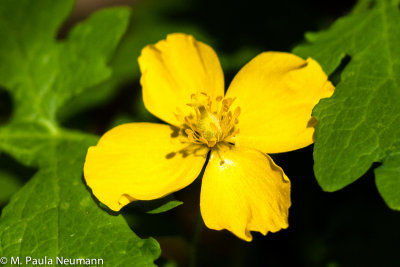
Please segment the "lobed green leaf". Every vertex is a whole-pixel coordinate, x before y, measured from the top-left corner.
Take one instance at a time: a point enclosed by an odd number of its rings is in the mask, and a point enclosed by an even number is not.
[[[0,222],[0,255],[5,256],[41,258],[46,257],[54,259],[57,255],[69,258],[102,258],[106,266],[151,266],[160,253],[159,243],[152,239],[141,239],[132,232],[122,216],[113,215],[100,208],[83,182],[82,175],[83,164],[87,148],[97,142],[97,137],[61,128],[56,120],[58,111],[70,98],[79,96],[86,90],[110,77],[111,71],[107,64],[128,24],[130,12],[125,8],[115,8],[98,12],[72,30],[67,39],[63,41],[55,41],[57,30],[72,8],[75,1],[69,0],[21,0],[17,2],[10,0],[3,0],[0,8],[0,85],[5,87],[12,95],[15,107],[11,121],[0,128],[0,150],[12,156],[23,164],[39,169],[35,176],[14,195],[9,203],[3,210]]]
[[[393,163],[396,159],[400,149],[400,13],[398,0],[375,0],[373,7],[367,9],[365,4],[354,13],[340,19],[329,29],[319,33],[306,35],[309,43],[295,47],[294,52],[302,57],[311,57],[317,60],[328,74],[332,74],[339,66],[345,55],[350,58],[349,62],[344,68],[334,94],[331,98],[321,100],[312,113],[319,121],[316,130],[316,141],[314,149],[314,169],[316,177],[321,187],[327,191],[336,191],[350,184],[358,179],[371,167],[374,162],[382,162],[383,166],[377,172],[377,183],[384,200],[392,207],[397,207],[398,199],[393,190],[382,190],[383,183],[398,182],[400,175],[400,169],[393,167]]]

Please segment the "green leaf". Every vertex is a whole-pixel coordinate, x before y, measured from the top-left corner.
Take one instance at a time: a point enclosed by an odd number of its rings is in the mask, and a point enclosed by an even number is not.
[[[399,177],[400,169],[400,153],[396,153],[398,154],[393,154],[386,159],[383,165],[379,167],[374,170],[376,178],[376,183],[378,190],[390,208],[400,210],[400,175]]]
[[[111,73],[107,63],[126,28],[129,18],[129,10],[125,8],[115,8],[98,12],[87,20],[74,28],[65,41],[55,41],[57,30],[75,3],[70,0],[57,1],[51,0],[21,0],[17,2],[10,0],[3,0],[0,8],[0,85],[5,87],[14,99],[14,113],[9,123],[0,128],[0,150],[9,154],[23,164],[39,169],[35,176],[13,196],[10,202],[3,210],[0,222],[0,255],[39,258],[46,256],[54,260],[56,256],[68,258],[101,258],[107,266],[152,266],[160,251],[158,243],[152,239],[141,239],[132,232],[121,215],[112,215],[99,207],[84,183],[82,177],[82,169],[87,148],[97,142],[97,137],[59,127],[56,119],[58,110],[66,101],[108,78]]]
[[[157,208],[147,212],[147,213],[152,214],[156,214],[165,212],[170,210],[183,204],[183,202],[181,201],[176,200],[172,200],[164,204]]]
[[[0,170],[0,205],[4,205],[9,199],[11,195],[18,191],[21,187],[22,186],[21,181],[19,181],[17,177],[11,173],[3,170]]]
[[[157,214],[165,212],[170,210],[183,204],[183,202],[181,201],[176,200],[173,195],[170,194],[162,198],[158,199],[142,201],[140,200],[135,201],[129,204],[129,208],[132,209],[136,210],[140,212],[143,212],[151,214]]]
[[[337,20],[329,30],[307,36],[309,43],[293,49],[295,53],[304,57],[311,57],[317,60],[328,74],[332,74],[346,55],[350,57],[350,61],[344,68],[341,74],[341,80],[337,86],[334,95],[328,99],[321,100],[314,110],[313,114],[319,121],[316,131],[316,141],[314,149],[315,171],[316,178],[323,189],[327,191],[333,191],[341,189],[359,178],[371,167],[374,162],[383,162],[384,166],[381,170],[391,169],[385,172],[385,182],[400,177],[400,170],[392,167],[392,157],[400,151],[400,21],[399,0],[376,0],[372,8],[363,12],[358,12]],[[388,204],[396,202],[393,193],[385,190],[379,190]]]

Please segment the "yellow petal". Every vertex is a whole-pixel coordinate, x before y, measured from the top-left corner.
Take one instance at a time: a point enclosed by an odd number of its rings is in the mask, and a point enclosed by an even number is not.
[[[186,113],[190,111],[189,107],[186,104],[190,103],[192,94],[204,92],[213,98],[224,95],[224,79],[222,70],[217,56],[213,49],[204,43],[195,40],[192,36],[183,34],[169,34],[166,40],[163,40],[154,45],[146,46],[142,51],[139,61],[140,68],[142,73],[141,80],[143,91],[143,97],[146,108],[153,114],[163,120],[173,125],[179,126],[181,124],[176,118],[177,108]]]
[[[307,146],[313,143],[314,128],[316,121],[311,115],[312,110],[321,98],[325,98],[331,96],[334,90],[333,85],[327,80],[327,76],[316,61],[310,59],[304,60],[292,54],[276,52],[267,52],[259,55],[242,68],[232,82],[227,92],[227,97],[237,97],[233,105],[240,106],[242,111],[239,120],[239,126],[240,132],[237,136],[236,144],[256,148],[268,153],[276,153],[294,150]]]
[[[92,190],[94,195],[103,203],[113,210],[118,211],[125,205],[134,200],[149,200],[159,198],[185,187],[191,183],[199,174],[205,162],[208,150],[198,146],[185,144],[180,142],[176,129],[167,125],[147,123],[131,123],[121,125],[112,129],[102,136],[97,145],[89,148],[84,167],[84,174],[87,184]]]
[[[269,156],[258,151],[241,147],[234,147],[224,151],[212,152],[203,177],[201,193],[201,211],[203,219],[207,227],[217,230],[226,229],[230,231],[240,238],[250,242],[252,238],[250,231],[257,231],[265,235],[269,232],[275,232],[288,227],[288,210],[291,204],[290,197],[290,181],[284,173],[281,168],[276,165]]]

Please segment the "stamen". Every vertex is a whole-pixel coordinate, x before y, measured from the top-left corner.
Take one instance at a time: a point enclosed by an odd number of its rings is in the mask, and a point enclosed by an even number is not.
[[[204,92],[199,92],[201,93],[191,95],[191,102],[186,105],[193,110],[185,116],[181,110],[177,109],[176,117],[182,124],[186,139],[189,143],[206,145],[211,148],[220,143],[227,142],[232,143],[236,134],[240,131],[236,126],[239,122],[238,118],[241,112],[240,107],[236,107],[233,112],[229,109],[236,98],[224,98],[220,96],[215,97],[215,100]]]
[[[206,139],[202,136],[199,137],[200,141],[201,141],[206,144],[208,143],[208,140]]]
[[[194,143],[195,143],[195,138],[194,140],[193,135],[188,135],[188,137],[187,137],[189,141],[189,142]]]
[[[240,115],[241,111],[240,107],[237,107],[234,112],[234,117],[236,118]]]
[[[190,129],[185,129],[185,133],[188,135],[192,135],[195,133]]]

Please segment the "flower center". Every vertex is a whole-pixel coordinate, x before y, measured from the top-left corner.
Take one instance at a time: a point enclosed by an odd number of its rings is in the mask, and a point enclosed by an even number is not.
[[[230,108],[235,99],[233,98],[227,98],[223,99],[223,96],[219,96],[213,99],[205,93],[193,94],[191,97],[191,102],[186,105],[190,106],[193,110],[188,116],[181,116],[177,115],[177,118],[183,123],[183,129],[187,136],[188,142],[199,144],[205,144],[209,147],[214,147],[219,142],[234,142],[235,136],[239,133],[239,129],[237,128],[238,120],[240,113],[240,107],[236,108],[232,114]]]

